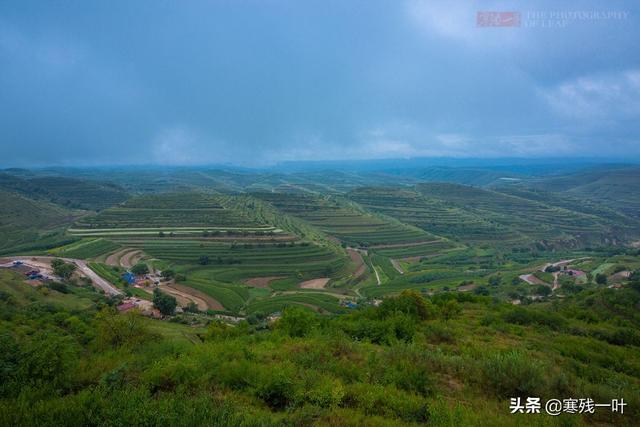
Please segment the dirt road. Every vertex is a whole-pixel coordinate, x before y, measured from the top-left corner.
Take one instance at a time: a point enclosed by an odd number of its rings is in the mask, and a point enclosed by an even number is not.
[[[66,258],[59,258],[67,262],[75,264],[77,267],[77,273],[90,279],[94,287],[104,291],[108,295],[113,296],[122,294],[122,292],[110,283],[98,275],[88,267],[85,261],[76,259]],[[23,256],[21,257],[9,257],[10,261],[22,261],[24,265],[44,270],[52,273],[51,261],[58,257],[46,257],[42,256],[34,257]]]
[[[378,271],[377,270],[374,265],[373,268],[376,277],[377,283],[377,285],[381,285],[381,282]]]
[[[404,274],[404,271],[400,265],[398,260],[394,259],[391,259],[391,263],[393,266],[401,275]]]

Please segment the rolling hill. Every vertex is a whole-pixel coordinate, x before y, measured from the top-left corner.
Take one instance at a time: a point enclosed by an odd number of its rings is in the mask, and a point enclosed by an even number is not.
[[[101,210],[125,201],[128,196],[124,190],[115,184],[81,179],[71,177],[49,176],[21,177],[6,173],[0,173],[0,188],[6,191],[15,192],[34,199],[43,200],[72,209]]]
[[[21,195],[0,190],[0,253],[4,253],[10,250],[18,250],[41,245],[45,247],[49,244],[53,246],[66,239],[62,236],[63,229],[78,217],[78,213],[44,201],[30,199]]]

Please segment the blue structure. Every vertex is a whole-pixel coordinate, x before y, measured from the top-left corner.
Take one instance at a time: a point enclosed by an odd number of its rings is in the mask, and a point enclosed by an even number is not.
[[[135,276],[134,274],[130,272],[125,272],[127,273],[123,274],[122,279],[126,281],[129,284],[134,284],[135,282]]]

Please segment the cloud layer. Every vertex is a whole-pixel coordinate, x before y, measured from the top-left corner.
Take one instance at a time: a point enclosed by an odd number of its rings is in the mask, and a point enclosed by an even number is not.
[[[231,163],[262,166],[284,160],[355,159],[430,156],[490,157],[567,155],[586,156],[640,157],[640,51],[638,47],[640,7],[635,1],[616,1],[615,8],[595,1],[533,1],[524,6],[519,2],[430,0],[329,2],[259,1],[233,2],[124,2],[88,4],[80,2],[2,2],[0,6],[0,139],[3,153],[0,166],[68,164],[180,164]],[[523,19],[519,27],[486,28],[476,25],[478,11],[517,11]],[[625,15],[591,13],[579,15],[580,11],[621,12]]]

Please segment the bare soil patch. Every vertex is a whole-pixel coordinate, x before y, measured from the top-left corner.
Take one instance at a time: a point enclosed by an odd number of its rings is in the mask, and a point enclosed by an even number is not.
[[[133,251],[126,253],[120,260],[120,265],[125,268],[130,268],[138,262],[142,257],[142,251],[138,250],[133,250]]]
[[[352,261],[356,264],[357,268],[354,274],[354,278],[358,278],[364,274],[366,270],[366,266],[363,259],[361,253],[354,249],[348,248],[347,251]]]
[[[613,282],[618,282],[623,281],[629,278],[631,273],[630,271],[621,271],[614,274],[610,277],[610,281]]]
[[[112,266],[120,266],[119,262],[122,256],[133,249],[128,248],[125,248],[117,251],[108,256],[105,261],[106,264]]]
[[[224,310],[224,307],[216,300],[201,292],[183,285],[175,284],[171,284],[167,285],[162,285],[160,289],[174,296],[182,306],[185,306],[192,302],[196,304],[199,310],[204,311],[208,309],[217,310]]]
[[[300,288],[309,289],[324,289],[327,283],[329,282],[330,278],[320,278],[316,279],[313,279],[301,282],[299,285]]]
[[[549,284],[541,280],[532,274],[523,274],[525,275],[520,275],[519,278],[526,282],[530,284],[536,284],[549,285]]]
[[[245,280],[244,282],[246,285],[258,288],[267,288],[272,281],[284,278],[287,276],[266,276],[264,277],[256,277]]]
[[[225,310],[224,306],[220,302],[208,295],[202,292],[184,285],[176,284],[172,284],[171,287],[190,295],[201,299],[205,301],[209,308],[213,310]]]

